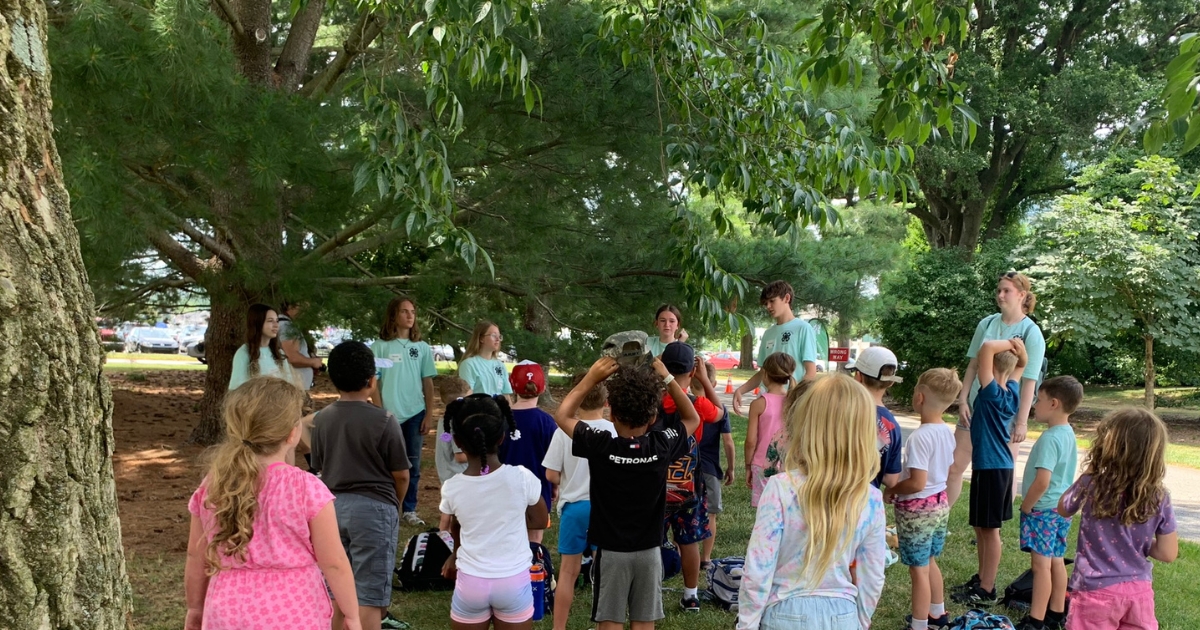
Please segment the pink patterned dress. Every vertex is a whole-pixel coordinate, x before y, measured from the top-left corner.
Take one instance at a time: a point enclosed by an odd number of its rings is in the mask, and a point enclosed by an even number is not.
[[[329,630],[331,622],[332,607],[311,541],[309,522],[334,497],[318,478],[293,466],[275,462],[265,472],[265,481],[258,497],[259,511],[255,519],[253,535],[247,547],[246,563],[238,565],[228,558],[223,558],[223,569],[210,578],[204,605],[202,626],[204,630]],[[189,511],[200,519],[209,540],[216,525],[212,510],[204,505],[207,492],[207,478],[189,501]]]

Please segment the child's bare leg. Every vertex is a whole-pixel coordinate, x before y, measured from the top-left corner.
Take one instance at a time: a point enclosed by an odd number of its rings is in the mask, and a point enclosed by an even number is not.
[[[995,584],[1001,557],[1002,545],[1000,534],[1000,529],[975,527],[977,539],[977,552],[979,564],[980,588],[990,592],[995,591]]]
[[[701,559],[702,563],[711,561],[711,556],[715,541],[717,530],[717,515],[709,513],[708,529],[711,536],[702,541],[702,555]]]
[[[651,621],[635,621],[631,623],[631,630],[654,630],[655,626],[655,622]]]
[[[911,614],[913,620],[928,620],[931,601],[930,576],[930,566],[909,566],[911,585]]]
[[[371,606],[359,606],[359,610],[360,622],[363,630],[380,630],[383,617],[386,615],[386,608]],[[340,630],[341,626],[335,626],[335,630]]]
[[[1048,610],[1060,614],[1064,612],[1067,586],[1067,574],[1065,566],[1065,562],[1063,558],[1051,558],[1051,596],[1049,602]]]
[[[935,558],[931,557],[929,565],[930,604],[940,604],[944,605],[945,599],[943,577]]]
[[[514,623],[504,622],[494,617],[492,620],[494,624],[495,630],[531,630],[533,623],[532,619]]]
[[[678,547],[681,558],[683,580],[685,588],[698,588],[700,561],[700,552],[698,543],[693,543],[689,544],[679,544]]]
[[[1031,568],[1033,575],[1033,589],[1031,599],[1030,615],[1033,619],[1044,620],[1052,592],[1052,559],[1036,553],[1031,553]]]
[[[582,554],[565,554],[561,555],[558,580],[558,587],[555,593],[555,598],[553,614],[553,630],[566,630],[571,607],[573,603],[575,583],[581,571]]]

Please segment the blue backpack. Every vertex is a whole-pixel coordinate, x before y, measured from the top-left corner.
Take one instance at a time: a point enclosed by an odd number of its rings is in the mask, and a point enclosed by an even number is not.
[[[738,608],[738,598],[744,565],[744,557],[735,556],[713,559],[707,573],[708,592],[713,601],[728,611],[737,612]]]
[[[1014,625],[1010,619],[1002,615],[996,615],[980,609],[971,609],[951,622],[947,630],[1015,630]]]

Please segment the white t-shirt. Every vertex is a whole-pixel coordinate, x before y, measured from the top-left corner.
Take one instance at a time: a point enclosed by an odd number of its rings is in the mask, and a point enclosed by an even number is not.
[[[280,340],[295,340],[299,342],[298,351],[303,357],[311,358],[307,340],[295,327],[290,318],[280,315],[279,320],[279,331],[278,336]],[[312,388],[314,376],[314,369],[309,367],[300,368],[293,366],[292,369],[300,380],[301,387],[307,391]]]
[[[953,461],[956,443],[953,428],[944,424],[922,424],[904,441],[904,461],[900,481],[911,478],[910,469],[925,470],[927,475],[925,488],[913,494],[897,496],[901,500],[909,500],[929,497],[945,490],[949,469]]]
[[[456,475],[446,481],[441,490],[440,512],[455,515],[461,525],[460,544],[457,556],[457,568],[464,573],[479,578],[505,578],[528,572],[532,562],[525,517],[527,507],[542,500],[540,480],[525,467],[503,465],[488,474],[480,476]]]
[[[561,472],[561,477],[557,510],[560,515],[565,504],[590,499],[590,470],[587,460],[572,454],[572,438],[560,429],[555,432],[542,464],[544,468]],[[602,419],[582,421],[593,429],[605,431],[616,437],[615,427],[612,422]]]

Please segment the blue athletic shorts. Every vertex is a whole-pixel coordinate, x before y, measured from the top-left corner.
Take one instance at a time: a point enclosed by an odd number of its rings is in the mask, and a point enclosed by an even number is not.
[[[560,554],[565,555],[581,554],[588,549],[588,529],[590,514],[590,501],[579,501],[564,504],[560,518],[560,524],[558,536],[558,549]]]
[[[1020,546],[1022,551],[1034,553],[1048,558],[1064,558],[1067,545],[1067,539],[1071,526],[1071,520],[1060,515],[1055,511],[1041,511],[1033,510],[1029,515],[1021,513],[1020,522]]]

